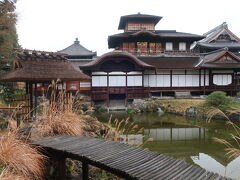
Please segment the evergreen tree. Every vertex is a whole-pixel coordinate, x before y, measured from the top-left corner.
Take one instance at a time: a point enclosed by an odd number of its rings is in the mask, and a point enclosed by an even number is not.
[[[9,70],[15,55],[16,48],[19,48],[18,42],[18,38],[16,30],[16,26],[17,16],[15,12],[15,5],[16,1],[14,0],[0,0],[0,75],[4,73],[8,70]],[[14,84],[15,83],[6,83],[0,82],[0,97],[5,98],[3,99],[8,99],[13,96],[14,92],[13,90]]]
[[[17,17],[15,11],[15,1],[7,0],[2,0],[0,3],[0,63],[0,68],[2,69],[3,66],[7,63],[12,62],[12,60],[14,56],[15,49],[18,48],[18,38],[16,30],[16,25]]]

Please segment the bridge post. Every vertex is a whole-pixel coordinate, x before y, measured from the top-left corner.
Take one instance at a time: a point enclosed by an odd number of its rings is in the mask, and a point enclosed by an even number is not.
[[[59,179],[64,180],[66,179],[66,158],[62,158],[58,160],[59,172]]]
[[[83,161],[82,164],[82,179],[84,180],[88,180],[88,174],[89,168],[88,167],[88,163],[87,163]]]

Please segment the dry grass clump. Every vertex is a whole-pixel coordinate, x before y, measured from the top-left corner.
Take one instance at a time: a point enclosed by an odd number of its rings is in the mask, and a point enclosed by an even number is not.
[[[32,137],[33,139],[51,136],[60,135],[81,135],[79,136],[88,135],[94,135],[98,134],[101,124],[98,120],[82,113],[79,109],[75,109],[74,107],[78,101],[76,101],[75,97],[68,93],[62,90],[58,91],[56,88],[58,82],[52,82],[51,87],[50,85],[51,91],[51,95],[49,103],[44,103],[40,105],[42,110],[33,126]]]
[[[43,176],[44,168],[44,163],[45,157],[38,152],[38,150],[32,147],[28,144],[19,139],[16,132],[6,132],[1,134],[0,141],[0,163],[4,169],[6,169],[3,173],[2,171],[1,177],[6,179],[10,177],[10,175],[22,179],[32,178],[39,179]]]
[[[58,113],[40,117],[36,120],[32,133],[32,137],[33,139],[51,136],[60,135],[70,135],[89,136],[94,136],[98,134],[99,134],[99,130],[102,125],[97,119],[92,117],[88,115],[79,115],[73,112],[67,111],[63,111],[65,112],[58,112]]]
[[[30,178],[29,177],[25,177],[20,175],[16,175],[11,172],[10,172],[7,170],[3,170],[1,174],[0,175],[0,180],[30,180]]]
[[[59,135],[83,135],[83,124],[80,119],[79,116],[71,112],[60,112],[58,113],[40,117],[36,120],[35,130],[33,130],[32,135],[34,134],[38,137],[45,137]]]

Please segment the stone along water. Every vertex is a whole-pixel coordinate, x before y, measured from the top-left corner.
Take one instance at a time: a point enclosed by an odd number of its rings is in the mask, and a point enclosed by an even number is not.
[[[150,150],[168,155],[178,159],[181,159],[187,162],[228,177],[236,179],[240,178],[240,158],[232,159],[228,159],[225,155],[226,151],[224,151],[225,146],[214,141],[212,138],[216,137],[225,139],[231,141],[230,133],[234,133],[235,132],[232,127],[228,125],[223,121],[212,121],[208,123],[204,120],[192,118],[188,118],[181,116],[172,114],[152,113],[146,113],[132,114],[130,115],[124,112],[111,112],[110,114],[106,113],[94,113],[93,115],[103,122],[107,122],[111,113],[114,120],[116,118],[120,120],[129,117],[131,121],[133,121],[141,127],[145,127],[143,134],[133,135],[129,138],[129,142],[135,144],[141,143],[150,138],[154,138],[152,142],[148,142],[144,147]]]

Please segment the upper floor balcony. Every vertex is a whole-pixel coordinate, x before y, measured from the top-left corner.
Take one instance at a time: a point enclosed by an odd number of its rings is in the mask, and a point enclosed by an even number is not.
[[[164,50],[166,49],[153,50],[149,48],[144,49],[132,48],[133,49],[126,48],[122,48],[116,51],[126,52],[130,53],[136,56],[165,56],[163,55],[170,56],[196,56],[199,54],[196,52],[194,52],[190,50]]]

